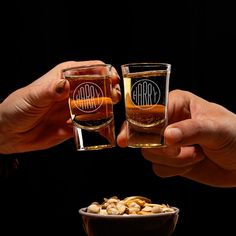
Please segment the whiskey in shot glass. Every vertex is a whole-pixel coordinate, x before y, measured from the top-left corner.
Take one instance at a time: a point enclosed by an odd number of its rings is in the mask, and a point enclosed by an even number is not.
[[[132,63],[128,64],[121,65],[124,85],[125,104],[127,127],[128,125],[128,147],[147,148],[160,147],[164,145],[164,139],[163,137],[164,131],[168,123],[167,108],[168,104],[169,82],[171,69],[171,65],[166,63]]]
[[[69,81],[70,85],[70,90],[69,105],[71,118],[73,123],[75,142],[78,151],[89,150],[97,150],[107,148],[115,147],[115,142],[114,119],[112,97],[112,82],[111,80],[112,66],[108,64],[98,64],[100,65],[95,65],[76,67],[63,70],[63,77]]]

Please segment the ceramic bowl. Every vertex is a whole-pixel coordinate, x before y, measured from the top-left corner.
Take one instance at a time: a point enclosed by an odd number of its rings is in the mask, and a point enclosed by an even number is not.
[[[171,207],[175,210],[172,212],[168,212],[155,214],[143,215],[101,215],[87,212],[87,208],[80,208],[79,212],[82,218],[83,226],[85,231],[88,236],[168,236],[172,235],[175,229],[178,219],[179,213],[179,209],[175,207]]]

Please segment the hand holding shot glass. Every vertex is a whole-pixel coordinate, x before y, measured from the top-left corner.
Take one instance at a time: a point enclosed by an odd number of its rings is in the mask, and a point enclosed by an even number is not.
[[[166,63],[131,63],[122,65],[121,67],[124,85],[125,107],[126,113],[127,133],[128,147],[141,148],[152,148],[164,146],[164,131],[168,123],[167,111],[169,88],[169,81],[171,69],[171,65]]]
[[[92,65],[70,68],[63,70],[63,77],[69,81],[70,85],[70,90],[69,105],[70,113],[73,124],[75,142],[78,151],[91,150],[97,150],[107,148],[115,147],[115,140],[114,117],[113,112],[112,89],[112,66],[108,64],[96,64]]]

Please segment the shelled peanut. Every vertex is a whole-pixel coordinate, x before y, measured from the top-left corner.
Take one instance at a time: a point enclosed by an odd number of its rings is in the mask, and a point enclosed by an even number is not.
[[[101,204],[97,203],[99,202],[94,202],[90,204],[87,208],[87,212],[90,213],[104,215],[143,215],[154,214],[170,212],[174,212],[174,209],[167,204],[160,204],[152,203],[151,200],[145,197],[141,196],[135,196],[127,197],[121,200],[116,196],[114,196],[110,198],[104,198],[104,202]]]

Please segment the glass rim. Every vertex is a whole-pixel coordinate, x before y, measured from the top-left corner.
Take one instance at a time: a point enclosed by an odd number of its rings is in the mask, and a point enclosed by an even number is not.
[[[126,63],[121,65],[121,67],[138,67],[142,66],[147,67],[151,66],[149,67],[156,66],[165,66],[169,69],[171,68],[171,64],[170,63],[162,62],[134,62],[130,63]]]
[[[112,68],[112,65],[108,63],[102,64],[102,63],[100,64],[94,64],[88,65],[76,66],[70,67],[63,69],[62,68],[62,73],[73,70],[80,69],[86,69],[91,68],[102,67],[100,68],[105,67]]]

